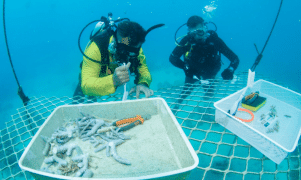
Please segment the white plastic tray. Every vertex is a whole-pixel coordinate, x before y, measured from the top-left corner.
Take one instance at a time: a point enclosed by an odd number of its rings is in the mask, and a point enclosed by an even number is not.
[[[262,80],[257,80],[254,84],[251,90],[252,92],[259,91],[259,95],[267,98],[266,104],[254,113],[255,119],[251,122],[243,122],[231,115],[227,113],[230,108],[242,93],[244,89],[241,90],[213,104],[216,108],[215,121],[217,122],[226,128],[257,149],[262,153],[273,161],[278,164],[287,156],[288,152],[294,151],[297,145],[301,132],[301,94],[275,84]],[[279,122],[279,128],[278,132],[267,133],[267,129],[260,123],[261,115],[269,112],[271,106],[275,106],[277,113],[277,119]],[[245,94],[251,93],[249,91]]]
[[[127,179],[175,179],[179,178],[184,179],[189,176],[190,172],[198,165],[199,159],[178,122],[163,98],[152,98],[145,99],[125,101],[100,103],[75,105],[66,105],[56,108],[40,128],[26,148],[19,161],[19,165],[23,170],[28,171],[37,179],[74,179],[74,177],[63,176],[39,171],[45,158],[42,153],[45,144],[40,137],[41,135],[49,137],[57,128],[62,126],[66,120],[82,117],[81,112],[87,114],[93,115],[107,119],[119,119],[133,117],[139,114],[150,114],[152,118],[137,126],[125,132],[125,134],[133,137],[121,145],[117,149],[119,155],[131,161],[132,164],[128,166],[118,163],[114,166],[109,164],[105,157],[105,152],[99,152],[103,158],[98,161],[104,162],[97,165],[103,167],[99,168],[99,173],[95,171],[92,179],[100,180],[105,179],[112,179],[116,180]],[[79,180],[84,178],[75,178]]]

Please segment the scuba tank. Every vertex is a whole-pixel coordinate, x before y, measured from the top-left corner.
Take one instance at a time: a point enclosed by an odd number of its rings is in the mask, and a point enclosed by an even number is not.
[[[126,20],[130,21],[130,19],[126,18],[116,19],[118,20],[113,20],[112,13],[110,12],[107,17],[102,16],[100,20],[96,20],[89,23],[83,28],[79,36],[78,40],[78,44],[80,51],[83,55],[83,56],[92,61],[97,62],[99,62],[87,56],[81,48],[80,46],[80,42],[81,36],[83,32],[87,27],[93,23],[97,22],[94,29],[93,30],[90,35],[90,41],[88,44],[88,45],[93,41],[96,39],[104,37],[108,37],[112,35],[116,35],[116,30],[117,28],[116,23]],[[151,31],[164,25],[166,24],[158,24],[151,27],[146,31],[144,36],[145,36]],[[112,47],[115,46],[114,44],[110,44],[109,46],[110,52],[116,51],[116,49]]]
[[[123,18],[115,20],[113,20],[113,15],[110,11],[110,13],[108,13],[108,17],[102,16],[100,20],[95,20],[87,24],[82,30],[78,38],[78,46],[81,53],[88,59],[94,61],[98,62],[97,61],[87,56],[82,49],[80,45],[80,41],[82,34],[87,27],[96,22],[97,22],[94,29],[93,30],[90,35],[90,40],[88,44],[89,45],[94,39],[99,38],[111,36],[115,31],[117,29],[117,25],[116,27],[115,23],[120,22],[124,20],[126,20],[131,21],[127,18]]]

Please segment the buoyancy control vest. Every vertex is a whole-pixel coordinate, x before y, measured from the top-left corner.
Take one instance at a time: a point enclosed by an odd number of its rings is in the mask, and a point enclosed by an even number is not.
[[[184,57],[184,61],[192,67],[195,66],[201,65],[201,67],[216,66],[221,64],[221,55],[217,48],[216,44],[214,39],[219,37],[215,31],[210,30],[208,31],[207,31],[210,35],[206,40],[204,43],[198,44],[192,44],[190,45],[190,49],[185,53]]]

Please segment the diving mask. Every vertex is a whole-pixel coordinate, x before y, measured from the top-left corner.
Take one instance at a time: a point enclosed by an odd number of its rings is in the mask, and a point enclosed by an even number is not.
[[[200,35],[198,36],[203,36],[205,33],[204,29],[203,31],[204,28],[200,29],[198,29],[193,31],[189,31],[187,34],[193,36]]]
[[[117,49],[116,47],[117,53],[118,53],[133,57],[137,57],[139,55],[140,47],[136,48],[136,47],[129,46],[125,44],[121,43],[117,43]]]
[[[126,45],[121,43],[117,43],[116,50],[116,57],[115,55],[117,62],[122,63],[127,63],[131,61],[135,61],[133,60],[136,59],[139,54],[140,48],[141,47],[137,48],[129,46]]]
[[[195,43],[204,43],[207,38],[210,35],[208,35],[206,26],[202,26],[204,27],[191,31],[190,30],[187,34],[188,37],[189,35],[190,42]]]
[[[205,22],[202,27],[197,29],[188,31],[189,32],[185,35],[181,37],[177,38],[177,34],[180,29],[184,26],[188,24],[186,23],[185,23],[179,27],[175,33],[174,38],[175,36],[175,42],[177,46],[181,46],[181,47],[189,45],[189,43],[187,43],[184,45],[180,45],[180,42],[179,44],[178,39],[185,37],[189,37],[189,42],[191,43],[195,43],[199,42],[203,43],[208,38],[210,34],[208,32],[208,24],[213,24],[215,26],[215,30],[212,31],[217,31],[217,26],[212,22]]]

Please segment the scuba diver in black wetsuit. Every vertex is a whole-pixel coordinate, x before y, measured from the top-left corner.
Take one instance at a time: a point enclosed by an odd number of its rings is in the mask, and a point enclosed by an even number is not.
[[[191,16],[186,23],[179,27],[179,28],[176,32],[183,26],[186,25],[188,26],[188,33],[178,44],[176,38],[177,47],[175,48],[170,56],[169,61],[175,66],[181,69],[183,69],[186,76],[184,89],[182,93],[181,99],[179,103],[190,94],[192,89],[188,89],[192,86],[191,84],[202,79],[204,80],[209,79],[214,79],[216,75],[219,71],[221,67],[221,54],[228,58],[231,62],[228,68],[225,69],[221,74],[224,80],[232,80],[234,72],[238,66],[239,62],[239,58],[233,51],[229,49],[222,39],[220,39],[215,31],[211,30],[207,30],[206,24],[202,18],[198,16]],[[184,56],[184,61],[180,60],[182,55]]]

